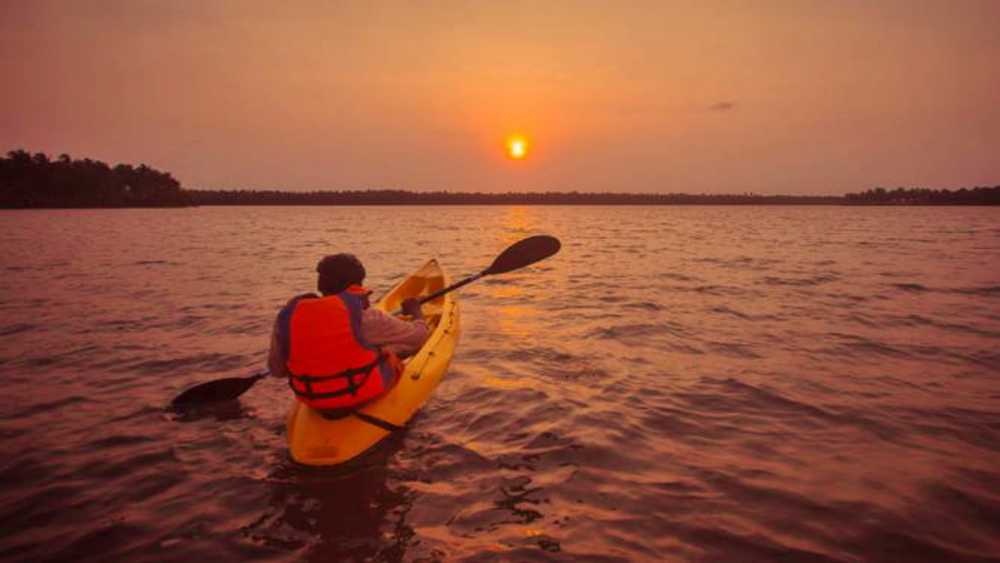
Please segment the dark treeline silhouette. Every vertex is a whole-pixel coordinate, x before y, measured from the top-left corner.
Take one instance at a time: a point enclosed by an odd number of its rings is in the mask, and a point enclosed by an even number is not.
[[[418,192],[385,189],[365,190],[293,192],[273,190],[188,190],[191,202],[196,205],[473,205],[925,205],[1000,205],[1000,186],[957,190],[899,189],[889,191],[881,188],[839,196],[798,196],[747,194],[691,194],[675,193],[667,194],[643,193],[521,192],[490,193],[472,192]]]
[[[846,204],[861,205],[1000,205],[1000,186],[992,187],[975,187],[971,189],[963,188],[953,191],[941,189],[915,188],[898,188],[891,190],[879,187],[859,193],[849,193],[844,198]]]
[[[513,192],[497,193],[436,191],[425,192],[385,189],[299,192],[272,190],[184,190],[169,173],[157,171],[143,164],[137,167],[121,163],[113,168],[102,162],[89,159],[75,160],[64,154],[54,161],[42,153],[31,154],[23,150],[14,150],[0,160],[0,208],[173,206],[200,205],[605,205],[1000,205],[1000,186],[964,188],[955,191],[920,188],[874,189],[842,196],[799,196],[744,194],[625,193],[541,192]]]
[[[673,205],[718,204],[722,205],[833,204],[843,203],[843,198],[834,196],[771,196],[748,194],[737,195],[645,194],[628,193],[530,192],[483,193],[479,192],[416,192],[400,190],[379,189],[374,190],[322,191],[305,192],[236,190],[192,190],[188,192],[194,205]]]
[[[143,164],[137,167],[121,163],[113,168],[102,162],[89,159],[75,160],[64,154],[54,161],[42,153],[31,154],[23,150],[9,151],[7,158],[0,158],[0,208],[124,207],[142,207],[181,206],[190,204],[187,194],[170,174],[158,171]]]

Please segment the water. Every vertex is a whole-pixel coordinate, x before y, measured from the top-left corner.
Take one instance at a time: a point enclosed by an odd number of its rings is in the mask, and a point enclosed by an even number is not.
[[[0,558],[13,561],[80,560],[180,561],[205,560],[570,560],[996,561],[1000,550],[1000,210],[987,208],[697,207],[406,207],[402,208],[225,208],[0,212],[0,445]],[[312,289],[314,262],[325,253],[354,250],[368,266],[370,287],[383,290],[432,255],[456,278],[483,269],[506,244],[535,233],[552,233],[565,243],[559,256],[529,269],[462,289],[463,335],[448,376],[409,427],[348,472],[297,467],[285,452],[284,419],[291,397],[276,379],[260,383],[236,404],[181,415],[164,408],[177,393],[194,383],[262,369],[272,317],[290,295]]]

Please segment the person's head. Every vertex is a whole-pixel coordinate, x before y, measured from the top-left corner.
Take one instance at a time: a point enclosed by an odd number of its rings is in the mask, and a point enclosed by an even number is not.
[[[362,264],[354,255],[346,253],[325,256],[317,265],[318,278],[317,289],[325,296],[340,293],[352,285],[361,285],[366,275],[366,271]]]

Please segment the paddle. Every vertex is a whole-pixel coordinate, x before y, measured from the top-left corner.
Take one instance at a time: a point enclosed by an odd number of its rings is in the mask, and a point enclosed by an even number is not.
[[[561,246],[557,238],[546,235],[537,235],[522,240],[512,245],[498,255],[490,266],[477,274],[473,275],[420,299],[421,304],[428,302],[486,276],[501,274],[522,268],[547,258],[558,252]],[[247,377],[231,377],[205,382],[188,389],[176,397],[171,403],[173,407],[185,407],[201,404],[235,399],[251,388],[256,382],[268,375],[266,370]]]
[[[559,240],[554,237],[546,235],[536,235],[517,242],[506,249],[496,257],[491,265],[480,273],[467,277],[418,300],[421,305],[484,277],[513,271],[540,261],[557,253],[561,247]],[[402,314],[402,310],[398,310],[393,313],[397,315]]]
[[[259,380],[269,375],[269,371],[263,371],[247,377],[230,377],[206,382],[190,388],[178,395],[171,403],[173,407],[185,407],[200,404],[231,400],[238,397],[253,386]]]

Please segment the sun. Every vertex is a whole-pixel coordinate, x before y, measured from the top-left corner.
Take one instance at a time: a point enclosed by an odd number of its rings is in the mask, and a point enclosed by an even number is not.
[[[521,136],[511,136],[507,141],[507,153],[510,158],[516,160],[520,160],[526,158],[528,146],[526,139]]]

